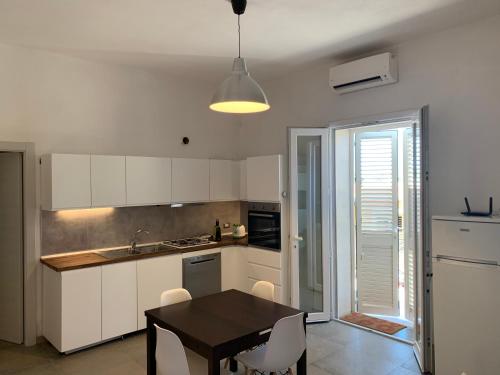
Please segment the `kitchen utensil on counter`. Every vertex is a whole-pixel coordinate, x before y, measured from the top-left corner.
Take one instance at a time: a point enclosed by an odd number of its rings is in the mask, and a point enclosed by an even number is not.
[[[233,224],[233,228],[232,235],[235,239],[243,238],[247,235],[246,234],[245,226],[241,224]]]

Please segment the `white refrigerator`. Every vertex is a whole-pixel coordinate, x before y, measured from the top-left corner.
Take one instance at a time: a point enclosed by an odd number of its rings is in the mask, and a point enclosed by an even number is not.
[[[434,216],[432,222],[432,240],[433,276],[432,281],[435,375],[500,375],[500,218],[454,217]]]

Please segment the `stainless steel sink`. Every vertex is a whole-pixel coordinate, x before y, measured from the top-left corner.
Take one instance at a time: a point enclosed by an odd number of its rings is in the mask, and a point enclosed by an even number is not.
[[[94,251],[98,254],[108,259],[112,259],[128,257],[145,254],[157,253],[161,253],[171,251],[171,249],[165,246],[160,244],[155,245],[141,246],[136,247],[133,251],[131,248],[126,248],[114,250]]]

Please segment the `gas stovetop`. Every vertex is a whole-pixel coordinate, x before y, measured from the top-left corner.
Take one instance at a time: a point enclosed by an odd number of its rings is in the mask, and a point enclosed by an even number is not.
[[[215,242],[208,239],[210,238],[204,237],[194,237],[190,238],[180,239],[175,240],[171,240],[163,241],[162,244],[173,247],[181,249],[193,247],[197,246],[213,244],[217,242]]]

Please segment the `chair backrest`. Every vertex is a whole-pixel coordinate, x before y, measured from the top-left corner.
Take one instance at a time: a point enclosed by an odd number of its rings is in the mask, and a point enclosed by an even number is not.
[[[258,297],[272,301],[274,301],[274,284],[271,283],[266,281],[259,281],[254,284],[254,285],[251,292],[254,296]]]
[[[180,288],[175,288],[177,289],[172,289],[162,292],[160,299],[160,306],[165,306],[191,300],[192,298],[190,294],[186,289]]]
[[[190,375],[187,359],[184,348],[178,336],[170,331],[159,327],[155,324],[157,338],[155,355],[157,371],[157,375]]]
[[[306,348],[306,338],[303,320],[305,314],[301,313],[296,315],[283,318],[276,322],[272,330],[267,346],[263,365],[263,369],[267,369],[275,371],[287,369],[296,363],[300,358]]]

